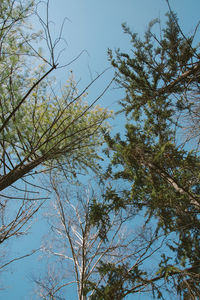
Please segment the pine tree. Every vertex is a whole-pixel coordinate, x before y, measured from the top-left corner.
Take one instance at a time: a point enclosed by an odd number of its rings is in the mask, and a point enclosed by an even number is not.
[[[200,89],[200,55],[198,46],[193,46],[195,34],[186,37],[180,28],[176,15],[171,12],[167,14],[166,26],[159,32],[154,29],[156,24],[161,25],[159,20],[152,21],[142,40],[123,23],[124,32],[131,36],[131,54],[123,53],[118,50],[114,53],[109,49],[109,57],[112,65],[116,70],[116,81],[118,86],[124,89],[125,97],[119,102],[122,108],[120,112],[126,115],[125,137],[121,137],[119,133],[115,137],[105,136],[108,146],[106,152],[110,159],[110,164],[106,175],[114,180],[127,181],[130,187],[119,190],[113,188],[108,190],[105,196],[110,207],[118,209],[132,206],[134,210],[143,213],[146,223],[152,222],[156,225],[158,234],[162,232],[167,238],[171,234],[174,240],[167,244],[173,256],[172,258],[163,255],[156,274],[145,278],[137,275],[129,289],[130,293],[135,292],[134,286],[139,282],[144,285],[149,283],[155,292],[155,287],[152,283],[161,279],[166,281],[173,278],[173,286],[183,299],[196,299],[200,294],[199,284],[200,280],[200,242],[199,238],[200,226],[199,216],[200,210],[200,160],[197,144],[179,140],[185,126],[184,116],[191,112],[197,103],[191,102],[192,95],[199,95]],[[127,273],[123,281],[130,280],[130,274]],[[124,289],[123,295],[129,294]],[[160,290],[157,296],[161,297]],[[108,273],[114,272],[112,268]]]

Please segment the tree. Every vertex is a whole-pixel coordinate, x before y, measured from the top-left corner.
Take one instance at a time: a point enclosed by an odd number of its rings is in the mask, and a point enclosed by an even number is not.
[[[90,86],[100,75],[90,83],[82,92],[78,93],[77,86],[72,76],[57,95],[54,90],[54,79],[49,76],[55,69],[63,67],[58,65],[58,59],[62,51],[58,46],[62,39],[62,29],[57,39],[53,40],[50,32],[49,7],[49,1],[46,2],[47,13],[46,20],[42,20],[37,11],[37,6],[34,1],[2,0],[0,6],[0,92],[1,96],[0,107],[0,188],[1,192],[0,196],[1,232],[0,231],[1,242],[20,235],[26,232],[25,228],[29,221],[41,206],[40,200],[48,199],[48,190],[38,183],[41,179],[41,174],[46,174],[53,169],[58,172],[63,172],[69,177],[75,177],[79,171],[88,168],[98,171],[98,162],[100,158],[97,153],[102,141],[102,131],[108,127],[105,121],[110,115],[108,111],[95,104],[105,91],[90,103],[86,103],[87,91]],[[38,18],[43,30],[37,33],[29,24],[30,19],[34,16]],[[42,54],[41,50],[37,48],[37,43],[42,40],[46,42],[49,53],[49,58]]]
[[[54,161],[61,157],[65,157],[70,164],[73,156],[80,157],[79,162],[83,156],[83,152],[91,144],[90,151],[92,163],[94,159],[93,153],[100,130],[101,125],[107,114],[105,110],[96,108],[91,111],[90,109],[96,100],[90,105],[82,101],[83,96],[87,88],[81,93],[77,94],[75,83],[71,82],[69,87],[65,87],[60,96],[54,94],[51,88],[50,82],[45,78],[55,69],[59,67],[55,55],[55,47],[58,43],[57,39],[53,44],[49,30],[49,19],[45,22],[41,21],[45,30],[47,42],[51,56],[48,61],[39,52],[35,50],[31,44],[38,36],[34,34],[29,34],[23,31],[23,24],[33,9],[33,2],[24,7],[21,2],[13,1],[14,2],[6,1],[2,3],[1,54],[1,124],[0,128],[1,138],[1,171],[0,189],[2,190],[11,185],[38,166],[50,162]],[[44,62],[51,67],[47,70],[45,65],[37,65],[35,61],[32,62],[32,55],[36,61]],[[36,65],[36,70],[32,70],[32,65]],[[81,163],[84,165],[85,161]]]
[[[121,137],[119,133],[114,137],[105,135],[108,146],[106,152],[110,159],[110,163],[106,176],[115,180],[122,180],[128,183],[130,187],[118,190],[114,187],[107,190],[106,197],[108,205],[125,208],[131,206],[144,214],[147,223],[153,221],[157,226],[157,231],[169,236],[171,233],[173,238],[168,244],[169,250],[173,255],[161,258],[160,267],[156,274],[167,280],[174,279],[173,286],[182,299],[196,299],[200,294],[199,284],[200,252],[199,228],[200,198],[199,188],[200,184],[199,170],[200,164],[199,153],[191,143],[180,143],[179,134],[185,126],[182,116],[195,112],[194,108],[198,103],[193,97],[193,103],[187,99],[192,99],[193,95],[199,95],[199,83],[200,57],[198,45],[193,45],[196,31],[190,36],[186,37],[180,28],[176,15],[171,10],[167,15],[167,22],[165,28],[161,29],[159,35],[153,31],[157,23],[161,27],[159,19],[151,22],[143,40],[134,33],[124,24],[123,29],[131,38],[132,48],[130,54],[123,53],[118,50],[114,53],[109,49],[109,56],[111,63],[116,70],[116,84],[125,90],[125,96],[120,102],[127,121],[125,136]],[[124,280],[129,280],[128,274],[125,276],[120,273]],[[155,274],[149,279],[153,282]],[[196,125],[196,129],[199,124],[197,119]]]
[[[70,285],[75,285],[77,290],[77,298],[81,300],[88,299],[120,299],[119,287],[127,288],[127,284],[119,280],[114,275],[111,281],[112,289],[106,292],[103,287],[108,275],[106,271],[110,268],[117,269],[123,273],[128,267],[130,272],[135,269],[141,277],[145,277],[145,272],[140,273],[140,266],[149,262],[164,242],[162,237],[158,237],[153,231],[143,232],[142,226],[138,227],[134,230],[128,229],[128,224],[130,220],[130,212],[112,211],[105,213],[104,208],[105,204],[102,198],[103,191],[96,186],[94,188],[81,185],[75,186],[69,190],[63,180],[59,184],[57,179],[53,178],[52,185],[56,199],[53,203],[51,212],[48,208],[48,216],[51,230],[47,235],[43,245],[44,256],[49,255],[47,273],[43,276],[38,276],[33,280],[36,284],[36,289],[39,299],[66,299]],[[94,211],[92,208],[98,201],[98,214],[104,213],[104,222],[110,216],[109,223],[106,227],[102,223],[98,225],[93,225]],[[141,286],[137,285],[136,289],[139,290]],[[103,235],[108,237],[103,240]]]

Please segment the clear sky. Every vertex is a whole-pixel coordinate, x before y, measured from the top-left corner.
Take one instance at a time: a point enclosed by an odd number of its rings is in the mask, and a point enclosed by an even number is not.
[[[167,10],[167,5],[165,0],[50,0],[50,18],[53,22],[52,27],[53,36],[57,36],[60,27],[64,19],[67,17],[63,31],[63,37],[68,44],[61,44],[59,49],[66,47],[59,60],[60,65],[68,63],[83,50],[86,50],[76,61],[67,68],[58,70],[54,74],[58,82],[65,82],[69,75],[69,71],[73,70],[76,80],[80,80],[80,88],[90,81],[90,76],[94,77],[110,65],[107,59],[107,48],[113,49],[120,48],[126,52],[130,48],[129,37],[123,34],[121,27],[122,22],[126,22],[132,30],[142,35],[147,27],[148,23],[155,18],[163,18]],[[9,268],[7,272],[1,274],[1,281],[4,277],[3,286],[7,289],[4,291],[0,291],[0,300],[22,300],[35,299],[31,295],[32,284],[30,278],[31,273],[37,273],[42,263],[37,258],[37,254],[31,257],[15,263]],[[200,0],[170,0],[171,7],[178,15],[181,26],[186,34],[194,28],[199,19],[200,5]],[[20,256],[29,251],[40,246],[40,240],[45,231],[45,223],[41,221],[43,217],[40,215],[34,225],[31,235],[10,244],[11,249],[15,249]],[[100,100],[99,104],[116,109],[116,103],[122,95],[120,90],[112,89]],[[113,71],[109,70],[95,86],[91,92],[91,97],[96,97],[112,78]],[[43,17],[45,16],[44,6],[40,6],[40,11]],[[145,299],[144,296],[134,296],[134,300]],[[67,300],[76,300],[76,296],[71,295]],[[114,127],[119,129],[119,124],[115,123]],[[38,28],[38,24],[33,24]]]

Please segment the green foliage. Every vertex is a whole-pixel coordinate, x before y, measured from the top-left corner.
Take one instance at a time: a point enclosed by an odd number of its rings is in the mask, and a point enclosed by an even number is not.
[[[79,94],[73,76],[69,79],[61,91],[55,94],[54,88],[55,84],[54,80],[46,77],[58,66],[55,62],[54,47],[47,39],[51,39],[48,24],[43,24],[46,29],[47,44],[53,49],[49,48],[51,56],[48,60],[42,56],[42,52],[36,48],[43,35],[40,31],[36,34],[29,24],[29,17],[34,13],[35,5],[34,1],[9,1],[3,0],[0,5],[0,40],[1,44],[0,55],[0,86],[1,100],[0,107],[1,175],[0,190],[6,188],[38,166],[45,166],[44,171],[48,169],[58,169],[64,171],[66,176],[75,176],[81,170],[92,169],[96,171],[99,169],[98,161],[102,159],[98,154],[99,148],[103,141],[102,131],[106,131],[109,127],[105,120],[111,116],[110,111],[86,102],[86,90]]]
[[[55,166],[60,169],[60,165],[67,166],[68,171],[75,174],[80,169],[85,169],[89,167],[94,169],[98,169],[97,162],[100,158],[97,152],[103,141],[102,130],[107,130],[108,124],[104,121],[112,115],[109,111],[98,106],[91,107],[84,99],[87,95],[79,97],[75,81],[71,77],[62,90],[62,96],[56,96],[48,92],[48,83],[44,83],[33,92],[30,97],[29,102],[24,103],[16,115],[22,121],[18,122],[14,121],[12,131],[13,135],[12,139],[18,138],[18,133],[20,132],[21,141],[25,144],[20,154],[20,157],[26,156],[31,153],[35,156],[39,157],[44,155],[48,157],[50,161],[49,165],[45,160],[45,165]],[[35,80],[34,76],[31,80]]]
[[[144,290],[145,286],[151,286],[153,293],[154,298],[162,298],[162,294],[159,290],[154,282],[160,279],[159,277],[153,277],[148,280],[147,273],[141,270],[137,264],[132,268],[127,264],[116,265],[111,263],[101,263],[99,268],[99,272],[104,279],[106,283],[105,285],[102,285],[98,288],[91,285],[91,287],[95,288],[95,293],[91,297],[92,300],[98,300],[96,299],[107,300],[115,299],[119,300],[124,299],[127,295],[132,294],[137,294],[140,290]]]
[[[110,209],[105,203],[101,203],[99,202],[95,199],[94,198],[91,202],[90,207],[89,219],[92,226],[97,226],[97,227],[99,230],[99,236],[102,240],[106,241],[107,239],[107,234],[110,223],[109,213]]]
[[[175,233],[177,238],[168,245],[174,253],[174,262],[170,265],[166,262],[163,272],[165,279],[182,265],[192,267],[199,264],[200,256],[200,250],[199,230],[200,226],[199,217],[200,210],[199,177],[200,158],[197,151],[191,150],[191,144],[179,144],[179,135],[185,124],[180,116],[188,113],[192,108],[188,99],[194,92],[199,93],[199,77],[198,72],[200,64],[198,47],[193,46],[194,35],[185,38],[180,30],[175,13],[168,13],[165,28],[160,30],[160,35],[154,33],[154,25],[160,25],[159,19],[151,22],[143,40],[134,33],[123,23],[124,32],[130,35],[132,48],[130,54],[122,53],[118,49],[114,55],[110,49],[108,53],[111,63],[116,70],[117,84],[125,90],[125,97],[120,102],[122,108],[121,112],[125,113],[127,120],[125,138],[118,134],[114,137],[107,135],[106,139],[108,146],[106,152],[111,161],[106,176],[118,180],[123,180],[129,184],[130,189],[126,191],[115,191],[108,193],[107,202],[115,204],[116,198],[120,200],[120,207],[124,209],[128,203],[135,209],[145,212],[146,223],[153,219],[157,224],[157,230],[164,233],[167,237],[170,233]],[[194,276],[187,274],[194,283],[194,294],[199,296],[199,276]],[[178,279],[184,281],[182,271]],[[177,289],[178,294],[181,292]]]
[[[96,290],[95,294],[91,297],[92,300],[99,299],[101,300],[106,299],[104,300],[114,299],[118,300],[123,299],[123,287],[124,277],[126,273],[126,266],[120,266],[116,267],[115,265],[110,263],[106,264],[102,263],[100,267],[99,266],[99,271],[102,277],[108,276],[107,277],[107,284],[106,286],[102,286]]]

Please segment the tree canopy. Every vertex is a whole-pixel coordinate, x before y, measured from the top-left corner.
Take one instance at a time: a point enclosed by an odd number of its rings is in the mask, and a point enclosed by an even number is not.
[[[184,133],[185,124],[184,116],[191,114],[199,104],[200,78],[199,74],[200,66],[200,57],[198,45],[193,45],[195,38],[195,33],[186,37],[180,29],[176,15],[171,10],[167,15],[166,26],[158,32],[154,27],[161,24],[159,20],[152,21],[142,40],[137,34],[131,32],[127,25],[123,24],[124,32],[131,37],[131,53],[123,53],[118,50],[114,53],[109,49],[109,58],[116,71],[116,84],[125,90],[125,97],[120,101],[121,107],[120,114],[124,113],[126,117],[125,136],[118,134],[114,137],[107,135],[105,137],[109,148],[105,151],[110,158],[110,164],[107,170],[106,178],[112,178],[115,182],[128,182],[129,188],[116,188],[108,189],[105,197],[109,207],[124,208],[131,206],[139,212],[143,212],[146,224],[153,222],[157,227],[157,232],[163,232],[166,237],[172,236],[168,243],[169,255],[163,255],[155,274],[142,279],[139,275],[135,277],[126,270],[126,275],[117,267],[106,270],[112,275],[114,271],[116,276],[120,276],[122,282],[132,280],[132,287],[130,287],[130,293],[134,292],[134,285],[138,285],[138,280],[145,285],[148,281],[154,291],[153,282],[162,279],[169,280],[170,276],[174,281],[173,286],[184,299],[196,299],[200,292],[199,288],[200,248],[199,231],[200,195],[199,191],[200,185],[200,161],[198,147],[198,140],[194,141],[190,139],[181,140],[180,135]],[[126,294],[121,287],[121,295]],[[160,291],[157,296],[161,297]]]
[[[97,146],[101,144],[101,129],[104,127],[103,122],[111,114],[100,106],[92,107],[97,99],[87,104],[86,99],[87,86],[82,92],[78,93],[76,85],[72,77],[59,93],[55,94],[52,81],[49,77],[50,73],[59,66],[55,54],[55,48],[61,36],[53,43],[49,30],[49,20],[43,21],[44,33],[35,33],[28,30],[28,18],[35,12],[34,2],[27,2],[26,4],[16,1],[3,1],[1,5],[1,58],[0,62],[1,76],[1,99],[0,116],[1,124],[0,129],[1,139],[1,168],[0,191],[8,187],[40,165],[47,165],[52,167],[59,158],[62,159],[62,164],[67,164],[69,171],[76,173],[78,167],[90,166],[95,168],[95,164],[98,157],[95,151]],[[50,55],[48,60],[43,56],[40,50],[35,47],[37,40],[43,38],[42,34],[46,34],[46,41],[49,47]]]
[[[72,73],[66,80],[65,86],[55,92],[55,78],[51,76],[55,69],[60,68],[58,60],[60,53],[56,56],[56,48],[62,39],[62,28],[59,36],[53,40],[49,26],[50,22],[48,14],[49,0],[46,4],[47,12],[46,21],[40,17],[37,10],[38,3],[34,1],[3,0],[0,4],[0,128],[0,224],[0,239],[1,243],[11,238],[25,234],[29,228],[31,220],[44,202],[40,201],[49,198],[46,188],[36,179],[36,175],[56,171],[61,172],[68,180],[75,177],[79,172],[90,168],[96,172],[100,169],[98,163],[101,159],[98,153],[99,148],[103,141],[103,132],[110,126],[104,121],[111,116],[111,112],[95,104],[97,100],[103,95],[106,89],[93,100],[87,97],[87,90],[101,75],[92,80],[80,93]],[[42,31],[36,32],[30,24],[33,17],[37,18],[42,27]],[[44,56],[38,44],[42,42],[46,42],[49,53],[49,58],[47,53]],[[8,261],[3,261],[1,268],[9,264]]]
[[[142,39],[125,24],[121,25],[130,38],[131,49],[123,52],[119,49],[115,51],[108,50],[109,60],[115,72],[114,80],[118,88],[124,90],[124,97],[119,101],[120,109],[117,113],[124,121],[124,133],[111,134],[107,119],[112,115],[111,111],[96,105],[99,98],[104,95],[110,84],[94,99],[89,99],[88,89],[102,74],[98,75],[80,93],[72,72],[65,84],[59,91],[55,89],[54,71],[65,66],[59,66],[59,59],[62,52],[58,45],[63,39],[62,35],[63,23],[58,37],[53,39],[50,28],[49,11],[49,0],[46,3],[47,12],[45,20],[41,18],[35,1],[2,0],[0,4],[0,189],[0,244],[7,246],[6,241],[27,234],[32,220],[50,194],[53,200],[50,230],[52,240],[49,234],[45,245],[29,254],[13,258],[1,257],[1,271],[13,262],[31,255],[37,251],[42,250],[53,255],[53,260],[59,269],[57,273],[50,269],[45,278],[36,278],[39,296],[45,299],[62,299],[62,291],[72,283],[77,286],[77,295],[80,300],[87,299],[123,299],[127,296],[139,293],[147,293],[155,298],[164,299],[172,292],[181,299],[196,299],[200,297],[200,159],[199,155],[200,67],[200,50],[196,40],[196,35],[199,29],[198,24],[193,33],[186,36],[180,27],[176,14],[169,8],[163,28],[159,19],[152,21]],[[80,184],[79,175],[83,170],[85,175],[88,170],[99,179],[98,184],[104,190],[84,193],[84,185]],[[30,24],[31,17],[37,17],[43,30],[36,33]],[[38,46],[39,42],[45,42],[49,53],[44,55]],[[71,196],[65,187],[75,182],[75,193]],[[100,166],[101,156],[106,155],[107,169],[103,171],[104,166]],[[125,225],[134,230],[126,238],[123,230]],[[69,277],[66,271],[70,261],[74,264]],[[45,187],[40,181],[43,176],[50,181]],[[62,274],[60,265],[65,268]],[[101,155],[103,142],[105,146]]]

